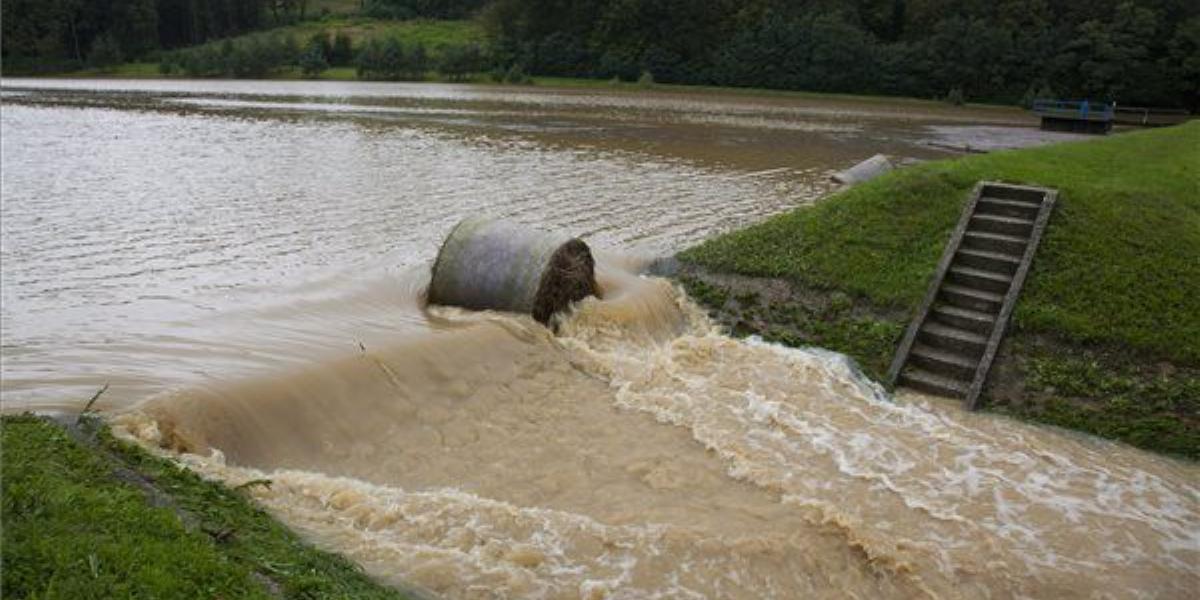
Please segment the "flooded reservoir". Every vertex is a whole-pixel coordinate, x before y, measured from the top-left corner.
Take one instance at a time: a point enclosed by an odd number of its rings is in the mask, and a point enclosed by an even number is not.
[[[445,598],[827,598],[1191,597],[1200,586],[1200,467],[1084,436],[959,410],[957,404],[908,394],[891,397],[837,354],[728,338],[671,282],[637,274],[648,261],[717,234],[814,201],[833,189],[828,176],[878,152],[902,160],[950,157],[947,147],[995,148],[996,140],[1043,141],[1033,119],[1017,111],[804,96],[325,82],[7,80],[3,82],[0,311],[3,411],[77,411],[100,386],[111,385],[97,405],[121,431],[234,485],[266,477],[274,485],[252,492],[272,513],[323,548],[343,553],[382,581],[417,586]],[[601,299],[587,298],[552,331],[527,316],[424,306],[432,260],[452,226],[479,214],[584,238],[594,251]]]

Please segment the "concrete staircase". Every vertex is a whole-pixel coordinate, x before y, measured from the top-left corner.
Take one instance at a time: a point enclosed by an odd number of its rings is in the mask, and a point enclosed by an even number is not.
[[[903,385],[934,394],[963,399],[969,409],[974,409],[1057,197],[1057,192],[1049,189],[984,182],[976,186],[948,243],[918,313],[907,329],[889,370],[891,385]]]

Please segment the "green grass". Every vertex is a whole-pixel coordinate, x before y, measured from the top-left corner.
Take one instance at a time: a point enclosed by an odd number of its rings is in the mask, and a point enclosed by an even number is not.
[[[310,15],[320,16],[323,11],[331,16],[352,16],[358,14],[363,0],[313,0],[309,5],[308,10]]]
[[[1026,386],[1041,397],[1040,401],[1001,407],[1000,411],[1022,418],[1088,432],[1112,439],[1119,439],[1137,446],[1193,459],[1200,459],[1200,441],[1195,420],[1200,413],[1200,371],[1185,373],[1156,372],[1135,363],[1090,355],[1086,352],[1067,356],[1041,348],[1020,348],[1028,363]],[[1079,399],[1100,399],[1081,403]]]
[[[401,592],[375,584],[345,559],[312,549],[241,495],[112,437],[105,426],[86,418],[79,438],[45,419],[27,416],[5,416],[0,424],[3,534],[1,596],[11,598],[401,598]]]
[[[48,74],[47,77],[96,78],[158,79],[165,78],[159,71],[158,63],[142,62],[132,62],[118,65],[103,70],[90,68],[83,70],[60,74]]]
[[[752,227],[710,240],[681,254],[681,259],[715,270],[754,276],[786,278],[814,288],[844,291],[883,307],[915,308],[972,187],[981,179],[1040,185],[1060,189],[1059,201],[1015,313],[1017,331],[1049,334],[1074,342],[1107,344],[1190,365],[1200,364],[1200,121],[1172,128],[1116,135],[1103,139],[967,157],[904,169],[852,188],[812,207],[801,208]]]
[[[734,291],[701,279],[682,281],[690,293],[736,333],[752,333],[793,346],[818,345],[853,356],[871,377],[882,378],[910,313],[916,308],[970,190],[979,179],[1034,184],[1060,189],[1059,201],[1015,312],[1007,380],[1019,382],[1019,392],[1001,391],[1004,399],[990,402],[990,409],[1024,419],[1075,429],[1169,454],[1200,460],[1200,121],[1173,128],[1116,135],[1105,139],[969,157],[908,168],[847,190],[821,203],[706,242],[681,254],[682,260],[712,272],[787,279],[806,292],[795,299],[768,306],[740,301]]]
[[[817,313],[787,304],[767,307],[763,321],[767,324],[759,334],[765,340],[795,347],[815,346],[825,348],[833,348],[854,358],[864,373],[875,380],[882,380],[890,361],[895,339],[903,332],[903,325],[879,319],[822,313]]]
[[[424,20],[391,21],[360,17],[338,17],[303,22],[294,25],[272,29],[267,33],[293,36],[302,45],[314,34],[323,33],[330,37],[339,32],[349,35],[356,49],[367,40],[378,37],[398,37],[405,45],[423,44],[433,59],[439,57],[441,47],[474,44],[484,45],[486,41],[481,28],[474,21],[458,20]],[[50,74],[51,77],[155,79],[178,77],[160,73],[158,62],[129,62],[104,70],[88,69],[62,74]],[[331,67],[315,79],[334,80],[357,80],[354,67]],[[305,79],[299,68],[289,68],[269,76],[268,79]],[[253,32],[231,39],[236,41],[253,36],[261,36],[264,32]],[[472,80],[484,79],[483,74],[477,74]]]
[[[1110,439],[1119,440],[1140,448],[1192,460],[1200,460],[1200,450],[1194,426],[1189,427],[1186,423],[1170,415],[1155,411],[1139,402],[1123,398],[1096,404],[1075,402],[1059,397],[1050,397],[1044,401],[1026,406],[1014,407],[1000,407],[997,412],[1021,419],[1079,431]]]
[[[478,43],[482,45],[485,41],[483,31],[476,22],[467,20],[432,20],[422,19],[399,21],[384,20],[361,17],[347,17],[303,22],[295,25],[268,30],[273,33],[292,35],[302,42],[313,34],[325,32],[332,36],[339,31],[350,36],[356,48],[366,40],[373,37],[392,36],[398,37],[406,44],[423,44],[432,51],[440,46]]]
[[[101,71],[92,69],[70,73],[65,76],[77,78],[117,78],[140,79],[159,79],[178,78],[183,76],[168,76],[161,74],[157,63],[126,63],[109,70]],[[351,81],[358,80],[355,67],[330,67],[315,79],[328,80]],[[293,67],[271,75],[266,79],[279,80],[294,80],[307,79],[299,69]],[[61,77],[61,74],[53,77]]]

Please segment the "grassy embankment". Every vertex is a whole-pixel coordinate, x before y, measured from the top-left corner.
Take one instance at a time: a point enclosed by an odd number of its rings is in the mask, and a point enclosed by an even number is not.
[[[990,409],[1041,422],[1077,429],[1171,454],[1200,459],[1200,121],[1178,127],[1118,135],[1098,140],[960,158],[901,170],[752,227],[714,239],[681,253],[686,287],[739,333],[751,333],[792,345],[820,345],[850,354],[877,380],[883,377],[903,330],[916,309],[969,191],[979,179],[1034,184],[1060,189],[1060,199],[1034,263],[989,385]],[[784,279],[791,290],[787,298],[762,298],[754,278]]]
[[[185,469],[117,439],[95,417],[86,417],[69,429],[35,416],[4,416],[0,424],[3,535],[1,596],[10,598],[405,598],[403,593],[376,584],[345,559],[313,549],[250,502],[242,493],[205,480]]]

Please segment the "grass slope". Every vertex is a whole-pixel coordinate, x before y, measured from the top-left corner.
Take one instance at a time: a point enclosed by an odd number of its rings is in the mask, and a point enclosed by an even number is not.
[[[87,418],[76,437],[56,424],[34,416],[6,416],[0,423],[3,534],[1,595],[6,598],[403,598],[400,592],[377,585],[344,559],[313,549],[237,493],[112,437],[104,426]]]
[[[435,20],[421,19],[398,21],[384,20],[362,17],[349,17],[309,21],[305,21],[291,26],[268,30],[272,33],[292,35],[302,42],[317,33],[325,32],[331,36],[338,32],[350,35],[356,48],[369,38],[395,36],[407,44],[422,44],[432,51],[440,46],[449,45],[484,44],[484,33],[477,23],[467,20]]]
[[[486,42],[482,29],[475,22],[466,20],[431,20],[423,19],[399,21],[375,19],[364,17],[338,17],[319,20],[304,21],[294,25],[249,33],[231,38],[236,43],[264,34],[290,36],[302,46],[315,34],[324,34],[331,40],[336,33],[344,33],[350,37],[356,51],[369,39],[395,37],[408,46],[419,44],[425,46],[431,58],[440,57],[442,47],[476,44],[483,46]],[[65,74],[69,77],[86,78],[113,78],[160,79],[173,77],[160,73],[158,62],[128,62],[104,69],[90,68]],[[355,67],[330,67],[315,79],[336,80],[357,80]],[[270,75],[267,79],[309,79],[299,68],[291,67]]]
[[[815,206],[798,209],[755,226],[710,240],[681,254],[682,259],[715,270],[755,276],[787,278],[809,286],[845,291],[881,306],[912,308],[918,303],[960,213],[964,199],[977,181],[989,180],[1040,185],[1060,189],[1060,198],[1014,316],[1016,331],[1052,334],[1073,342],[1111,344],[1154,357],[1192,365],[1200,364],[1200,121],[1177,127],[1117,135],[1105,139],[967,157],[915,166],[853,188]]]

